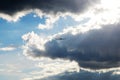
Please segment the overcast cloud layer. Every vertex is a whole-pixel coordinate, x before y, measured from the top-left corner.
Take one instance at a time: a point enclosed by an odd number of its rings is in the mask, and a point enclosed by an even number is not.
[[[59,12],[72,12],[76,13],[74,12],[79,12],[83,11],[89,7],[89,6],[94,4],[95,3],[99,1],[97,0],[19,0],[21,1],[15,0],[10,1],[12,0],[2,0],[0,3],[0,13],[5,13],[10,15],[16,13],[16,12],[28,9],[39,9],[43,11],[44,12],[48,12],[46,13],[50,12],[54,13]]]

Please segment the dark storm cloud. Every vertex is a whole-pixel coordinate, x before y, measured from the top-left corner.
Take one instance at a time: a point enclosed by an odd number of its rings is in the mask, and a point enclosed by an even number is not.
[[[45,78],[41,79],[33,79],[36,80],[120,80],[120,75],[115,75],[111,74],[115,71],[104,72],[106,73],[92,72],[90,72],[82,70],[81,71],[77,73],[78,72],[65,72],[60,74]]]
[[[39,9],[43,11],[44,12],[54,12],[52,13],[61,12],[68,12],[66,11],[71,12],[79,12],[83,11],[89,7],[89,6],[94,4],[98,2],[98,0],[1,0],[0,3],[0,11],[1,13],[12,14],[16,13],[16,12],[28,9]]]
[[[45,51],[40,51],[42,50],[36,49],[38,48],[32,45],[27,47],[29,47],[28,51],[27,49],[25,54],[26,54],[35,58],[36,57],[41,57],[41,56],[45,57],[49,57],[54,59],[57,58],[68,59],[77,61],[81,67],[95,69],[110,68],[115,67],[119,67],[120,65],[120,24],[112,24],[114,25],[109,25],[102,27],[104,28],[99,29],[91,30],[85,33],[79,33],[75,35],[73,35],[70,33],[72,32],[61,35],[61,37],[65,37],[67,39],[63,40],[53,40],[55,39],[48,41],[45,45]]]

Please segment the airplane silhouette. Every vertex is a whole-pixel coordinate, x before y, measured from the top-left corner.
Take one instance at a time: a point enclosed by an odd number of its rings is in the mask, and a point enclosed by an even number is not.
[[[65,38],[59,37],[60,38],[55,38],[55,40],[65,40]]]

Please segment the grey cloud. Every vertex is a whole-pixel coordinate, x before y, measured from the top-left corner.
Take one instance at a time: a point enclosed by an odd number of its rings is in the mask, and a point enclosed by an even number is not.
[[[29,48],[26,53],[27,54],[35,58],[37,57],[41,57],[41,56],[45,57],[49,57],[53,59],[59,58],[64,59],[68,59],[77,61],[81,67],[95,69],[111,68],[114,67],[120,67],[120,28],[120,24],[110,24],[112,25],[107,25],[100,29],[97,29],[91,30],[85,33],[79,33],[75,35],[72,35],[71,32],[62,35],[59,37],[63,37],[66,39],[64,40],[55,40],[55,39],[48,41],[45,45],[45,51],[42,51],[36,48],[37,47],[32,48],[28,46]],[[31,52],[31,53],[29,52],[30,50]]]
[[[120,79],[120,75],[115,75],[111,74],[115,71],[111,71],[103,73],[95,72],[91,72],[82,70],[79,72],[65,72],[60,74],[45,78],[41,79],[33,79],[36,80],[119,80]]]
[[[90,6],[94,4],[99,2],[99,0],[19,0],[21,1],[17,0],[1,0],[0,5],[0,13],[5,13],[11,15],[19,11],[31,9],[39,9],[43,11],[44,12],[48,12],[46,13],[50,12],[54,13],[61,12],[72,12],[76,13],[77,12],[81,12],[88,8]]]

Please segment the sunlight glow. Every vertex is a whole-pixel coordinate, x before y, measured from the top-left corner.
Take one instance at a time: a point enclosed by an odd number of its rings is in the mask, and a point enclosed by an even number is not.
[[[120,7],[120,0],[101,0],[101,4],[105,7],[103,8],[114,9]]]

